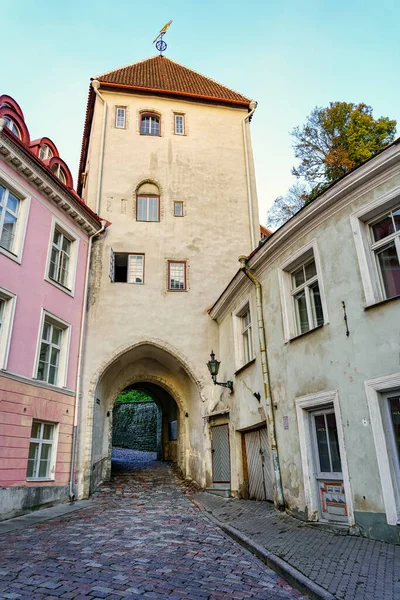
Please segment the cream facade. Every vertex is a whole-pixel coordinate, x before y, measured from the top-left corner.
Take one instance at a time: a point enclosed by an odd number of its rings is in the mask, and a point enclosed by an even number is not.
[[[232,493],[278,501],[280,481],[285,508],[302,519],[358,528],[362,534],[387,541],[400,542],[400,475],[399,462],[400,440],[399,298],[400,292],[400,147],[398,141],[335,184],[267,239],[257,251],[244,261],[245,268],[237,273],[209,312],[219,327],[218,356],[228,377],[233,379],[235,394],[227,393],[217,407],[229,424],[232,479]],[[255,284],[246,275],[246,270],[261,283],[263,322],[258,319]],[[263,374],[259,338],[264,336],[265,331],[268,372]],[[274,429],[279,461],[272,462]],[[252,350],[247,352],[249,320]],[[255,450],[262,450],[258,465]]]
[[[211,349],[218,344],[218,328],[207,313],[217,290],[228,283],[238,255],[252,250],[259,240],[258,210],[249,129],[250,101],[236,105],[225,101],[132,89],[115,89],[103,81],[93,83],[96,93],[85,161],[82,166],[84,182],[83,196],[89,207],[106,217],[112,224],[103,237],[93,244],[85,361],[82,385],[81,423],[79,461],[79,494],[83,496],[110,473],[112,406],[119,392],[131,385],[152,393],[163,412],[164,458],[176,459],[184,474],[207,486],[213,485],[209,432],[205,416],[218,401],[220,389],[213,386],[206,364]],[[168,423],[178,420],[178,440],[168,440]],[[149,135],[153,116],[158,120],[158,133]],[[143,130],[142,119],[149,116],[147,134]]]

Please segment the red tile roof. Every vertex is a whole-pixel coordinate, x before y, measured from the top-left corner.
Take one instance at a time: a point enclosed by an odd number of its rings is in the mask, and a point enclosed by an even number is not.
[[[107,72],[95,78],[102,83],[131,88],[145,91],[162,92],[172,95],[178,95],[201,98],[248,106],[251,100],[244,96],[199,73],[188,68],[164,56],[155,56],[139,62]]]

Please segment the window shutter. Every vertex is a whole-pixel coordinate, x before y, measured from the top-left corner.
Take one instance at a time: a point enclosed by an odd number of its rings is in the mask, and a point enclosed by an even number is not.
[[[156,197],[152,197],[148,199],[149,201],[149,220],[152,221],[157,221],[159,220],[158,211],[159,203],[159,199]]]
[[[109,275],[111,282],[115,282],[115,254],[112,248],[111,247],[110,254],[110,268]]]

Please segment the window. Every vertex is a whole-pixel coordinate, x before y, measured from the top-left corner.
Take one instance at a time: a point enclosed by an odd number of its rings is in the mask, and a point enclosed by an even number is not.
[[[185,118],[183,114],[174,114],[174,133],[178,135],[185,135]]]
[[[54,455],[53,447],[55,435],[55,425],[51,423],[33,421],[32,425],[26,478],[29,480],[36,479],[51,479],[51,473],[54,469],[53,459]]]
[[[304,333],[323,324],[324,320],[323,312],[315,262],[313,258],[292,273],[292,295],[294,300],[298,334]]]
[[[244,312],[241,316],[241,323],[242,327],[241,331],[242,335],[243,359],[243,365],[249,363],[253,358],[252,332],[251,315],[249,307],[248,305]]]
[[[186,291],[186,262],[168,261],[168,290],[173,291]]]
[[[159,222],[159,205],[160,201],[159,196],[145,196],[137,195],[136,217],[137,221],[155,222]]]
[[[21,139],[21,134],[19,129],[17,125],[10,117],[4,116],[3,119],[4,119],[6,123],[6,127],[10,130],[20,139]]]
[[[69,283],[70,281],[71,251],[73,241],[66,236],[66,235],[55,226],[54,232],[51,253],[49,271],[49,277],[64,287],[70,287]]]
[[[12,253],[15,245],[15,239],[20,201],[9,189],[0,184],[0,246]]]
[[[124,129],[126,126],[126,108],[124,107],[118,107],[117,105],[116,109],[115,120],[115,127]]]
[[[60,164],[57,164],[53,166],[51,170],[61,182],[65,184],[66,182],[66,176]]]
[[[39,158],[42,160],[47,160],[53,157],[53,152],[51,148],[46,144],[45,144],[41,146],[39,152]]]
[[[394,461],[397,467],[397,476],[399,489],[400,491],[400,392],[395,395],[389,395],[388,400],[390,420],[392,427],[392,439],[393,447]]]
[[[143,135],[149,135],[160,136],[160,118],[158,115],[151,113],[142,113],[140,123],[140,133]]]
[[[398,207],[382,216],[369,224],[372,242],[371,248],[374,253],[379,275],[382,290],[384,298],[391,298],[396,296],[400,296],[400,205]]]
[[[121,282],[135,284],[144,284],[144,254],[114,253],[113,260],[113,271],[114,269],[113,277],[110,272],[110,277],[113,282]]]
[[[281,297],[282,315],[284,335],[285,342],[314,329],[328,323],[328,314],[324,291],[323,281],[318,250],[315,240],[311,240],[308,244],[302,247],[280,266],[278,273]]]
[[[0,288],[0,369],[6,369],[11,336],[13,318],[15,310],[16,296],[7,290]]]
[[[36,379],[54,385],[61,387],[65,385],[66,376],[67,351],[69,339],[69,325],[55,317],[43,311],[43,322],[39,342],[38,354],[36,372]]]
[[[174,201],[174,216],[177,217],[183,217],[183,202],[181,201]]]

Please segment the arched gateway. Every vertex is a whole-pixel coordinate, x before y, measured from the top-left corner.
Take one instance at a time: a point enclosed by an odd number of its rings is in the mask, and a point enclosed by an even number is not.
[[[197,428],[197,433],[190,428],[189,421],[201,421],[202,387],[200,379],[182,355],[159,340],[146,340],[118,350],[95,374],[91,379],[89,392],[82,410],[86,417],[82,421],[81,438],[80,496],[87,496],[93,491],[99,482],[111,478],[112,425],[113,407],[118,394],[128,387],[134,387],[145,391],[154,398],[162,412],[162,447],[161,454],[164,459],[176,461],[183,473],[200,482],[204,479],[204,467],[202,459],[204,439],[201,428]],[[176,440],[169,439],[169,424],[177,421],[177,431]]]

